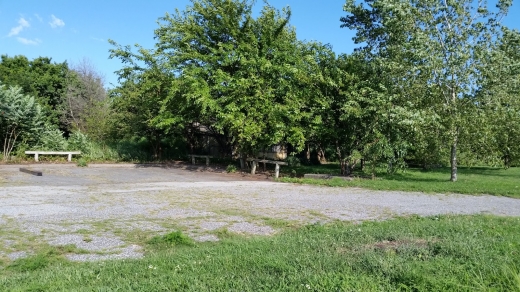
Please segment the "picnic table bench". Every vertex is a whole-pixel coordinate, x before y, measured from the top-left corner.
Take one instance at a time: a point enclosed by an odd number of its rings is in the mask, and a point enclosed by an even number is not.
[[[257,162],[258,163],[264,163],[275,164],[275,178],[277,178],[279,177],[279,173],[280,165],[288,165],[288,163],[280,161],[272,160],[258,159],[250,158],[249,158],[245,160],[252,162],[251,173],[252,174],[254,175],[256,171]]]
[[[39,161],[39,155],[68,155],[68,159],[67,159],[70,163],[73,154],[74,155],[80,155],[81,153],[81,151],[25,151],[25,154],[30,155],[34,155],[36,163],[37,162]]]
[[[187,156],[191,157],[192,164],[195,164],[195,159],[196,157],[201,158],[205,158],[206,160],[206,166],[209,166],[209,159],[212,158],[213,158],[213,156],[207,155],[189,155]]]

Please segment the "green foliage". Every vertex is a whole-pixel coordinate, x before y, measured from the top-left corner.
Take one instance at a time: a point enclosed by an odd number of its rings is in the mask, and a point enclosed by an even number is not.
[[[309,76],[316,76],[310,69],[315,53],[304,44],[297,41],[294,28],[289,27],[290,9],[279,11],[266,4],[256,20],[252,15],[252,1],[197,0],[184,11],[159,18],[160,26],[155,32],[157,41],[155,52],[137,46],[138,54],[132,53],[129,47],[116,46],[111,52],[111,57],[117,57],[129,65],[120,71],[120,77],[125,80],[124,85],[114,91],[124,104],[131,105],[145,98],[143,116],[127,116],[136,118],[134,125],[141,125],[152,132],[160,129],[184,134],[191,146],[195,146],[195,135],[201,132],[215,136],[224,147],[235,153],[242,152],[252,154],[263,147],[279,144],[290,143],[301,150],[304,144],[307,126],[317,121],[310,110],[312,96],[304,84],[312,84]]]
[[[353,0],[347,0],[344,8],[348,15],[342,18],[342,26],[357,30],[354,42],[365,44],[359,51],[365,60],[376,67],[378,87],[383,88],[386,94],[381,96],[385,110],[382,118],[391,119],[398,118],[399,124],[409,126],[409,136],[419,142],[415,146],[418,156],[431,151],[437,156],[443,150],[430,147],[443,144],[445,148],[450,148],[451,180],[457,181],[457,158],[458,148],[477,150],[482,150],[472,144],[475,140],[470,138],[472,133],[481,129],[481,125],[491,121],[479,113],[476,90],[482,85],[475,83],[487,74],[487,66],[493,67],[488,56],[501,36],[499,19],[507,13],[512,1],[499,1],[497,12],[489,10],[485,1],[476,3],[472,0],[439,2],[434,0],[417,1],[370,0],[360,3]],[[395,143],[390,139],[374,141],[375,151],[369,152],[378,155],[388,156],[387,145],[391,146]],[[401,150],[409,149],[412,143],[404,143]],[[389,131],[382,131],[384,137],[389,137]],[[508,64],[501,60],[498,66]],[[379,119],[378,126],[383,125]]]
[[[0,144],[2,147],[3,160],[6,161],[10,158],[11,153],[20,139],[24,141],[34,141],[36,137],[43,127],[44,120],[44,116],[40,105],[36,102],[34,97],[29,96],[22,94],[20,87],[11,87],[6,89],[4,85],[0,84],[0,135],[1,139]]]
[[[109,112],[109,108],[106,101],[107,95],[104,85],[103,78],[96,70],[92,64],[87,59],[83,59],[82,61],[72,67],[67,76],[67,88],[65,96],[66,100],[63,111],[62,117],[62,121],[66,124],[69,131],[81,131],[86,133],[95,138],[106,138],[99,134],[106,131],[106,126],[103,124],[110,121]]]
[[[87,167],[88,165],[87,160],[84,158],[80,158],[79,160],[78,158],[77,165],[79,167]]]
[[[46,125],[43,131],[40,133],[38,142],[34,148],[38,150],[60,151],[64,151],[68,149],[68,143],[67,139],[63,136],[63,132],[54,126],[50,125]]]
[[[43,57],[39,57],[29,61],[25,56],[18,56],[10,57],[6,55],[2,55],[0,59],[0,82],[9,86],[17,86],[22,87],[22,93],[35,97],[42,107],[46,120],[45,122],[59,127],[65,99],[65,94],[68,84],[67,77],[69,69],[67,63],[53,63],[51,58]]]
[[[89,139],[86,135],[79,131],[76,131],[71,133],[67,141],[68,142],[67,149],[73,151],[80,151],[83,153],[88,153],[89,151],[89,143],[91,143]]]
[[[291,167],[297,167],[301,166],[301,162],[299,158],[293,155],[291,155],[287,157],[286,161],[289,165]]]
[[[226,172],[229,173],[235,173],[237,171],[237,167],[233,164],[229,164],[226,168]]]

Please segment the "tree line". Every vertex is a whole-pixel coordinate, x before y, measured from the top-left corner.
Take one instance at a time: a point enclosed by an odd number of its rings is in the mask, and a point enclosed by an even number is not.
[[[360,46],[351,54],[336,54],[328,44],[298,40],[295,28],[290,25],[291,11],[289,7],[280,10],[266,3],[257,17],[253,15],[254,0],[193,0],[190,6],[159,18],[155,48],[124,46],[111,40],[110,58],[120,58],[123,67],[118,72],[120,85],[106,93],[99,80],[76,68],[68,69],[67,64],[51,64],[47,58],[44,71],[37,69],[40,59],[29,61],[23,57],[1,57],[0,80],[4,85],[1,92],[8,92],[6,85],[19,85],[18,94],[33,95],[45,116],[43,124],[52,125],[66,135],[79,132],[100,143],[123,141],[142,141],[153,159],[163,159],[174,153],[203,151],[203,139],[211,138],[224,155],[235,157],[255,156],[268,146],[285,145],[294,154],[308,161],[329,159],[339,161],[342,173],[348,175],[360,162],[374,170],[384,164],[390,172],[414,163],[426,167],[449,164],[452,170],[451,181],[457,181],[457,164],[487,164],[509,166],[518,164],[520,157],[520,107],[519,103],[520,33],[503,26],[500,21],[507,13],[512,1],[499,1],[494,9],[479,1],[385,0],[346,1],[344,8],[346,14],[337,24],[357,32],[354,42]],[[13,62],[24,63],[32,75],[1,71]],[[7,135],[10,123],[2,117],[0,130]],[[25,138],[24,143],[31,145],[38,142]]]

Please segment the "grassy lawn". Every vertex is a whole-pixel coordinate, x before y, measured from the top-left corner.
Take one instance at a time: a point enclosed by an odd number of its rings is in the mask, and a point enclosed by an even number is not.
[[[296,229],[289,229],[275,236],[246,238],[226,233],[225,239],[216,243],[193,243],[178,232],[148,240],[145,259],[137,260],[113,261],[86,263],[72,263],[63,259],[64,248],[46,249],[31,257],[10,262],[0,263],[0,291],[396,291],[520,291],[520,218],[481,216],[468,216],[409,217],[380,222],[366,222],[361,224],[337,223],[326,225],[312,225]]]
[[[340,179],[330,179],[326,180],[314,179],[291,178],[290,176],[300,176],[306,173],[317,173],[339,175],[338,165],[333,165],[316,166],[310,167],[304,166],[285,169],[285,177],[279,179],[284,182],[304,183],[331,186],[341,186],[360,187],[378,190],[390,190],[417,191],[433,193],[487,194],[514,197],[520,198],[520,167],[510,168],[509,169],[485,167],[459,167],[458,176],[458,181],[454,183],[449,181],[450,175],[450,168],[442,168],[425,171],[421,169],[413,168],[409,168],[404,171],[400,171],[394,174],[389,174],[384,171],[378,172],[375,180],[367,179],[355,179],[352,181],[347,181]],[[355,174],[368,177],[369,173],[358,173]]]

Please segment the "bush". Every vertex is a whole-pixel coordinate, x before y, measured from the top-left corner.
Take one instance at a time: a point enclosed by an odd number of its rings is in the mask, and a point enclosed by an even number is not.
[[[229,164],[226,169],[226,172],[229,173],[235,173],[237,171],[237,167],[235,165],[231,164]]]
[[[50,125],[46,125],[44,131],[40,135],[37,143],[35,148],[39,150],[63,151],[68,149],[68,141],[63,137],[63,132],[54,126]]]
[[[87,167],[88,165],[87,160],[83,158],[80,158],[77,163],[77,166],[82,167]]]
[[[289,165],[289,166],[293,167],[297,167],[301,166],[301,162],[300,159],[294,156],[288,156],[286,160],[286,161]]]
[[[70,134],[68,141],[68,150],[75,151],[80,151],[83,153],[87,153],[89,148],[89,144],[90,144],[88,137],[80,131],[76,131]]]

